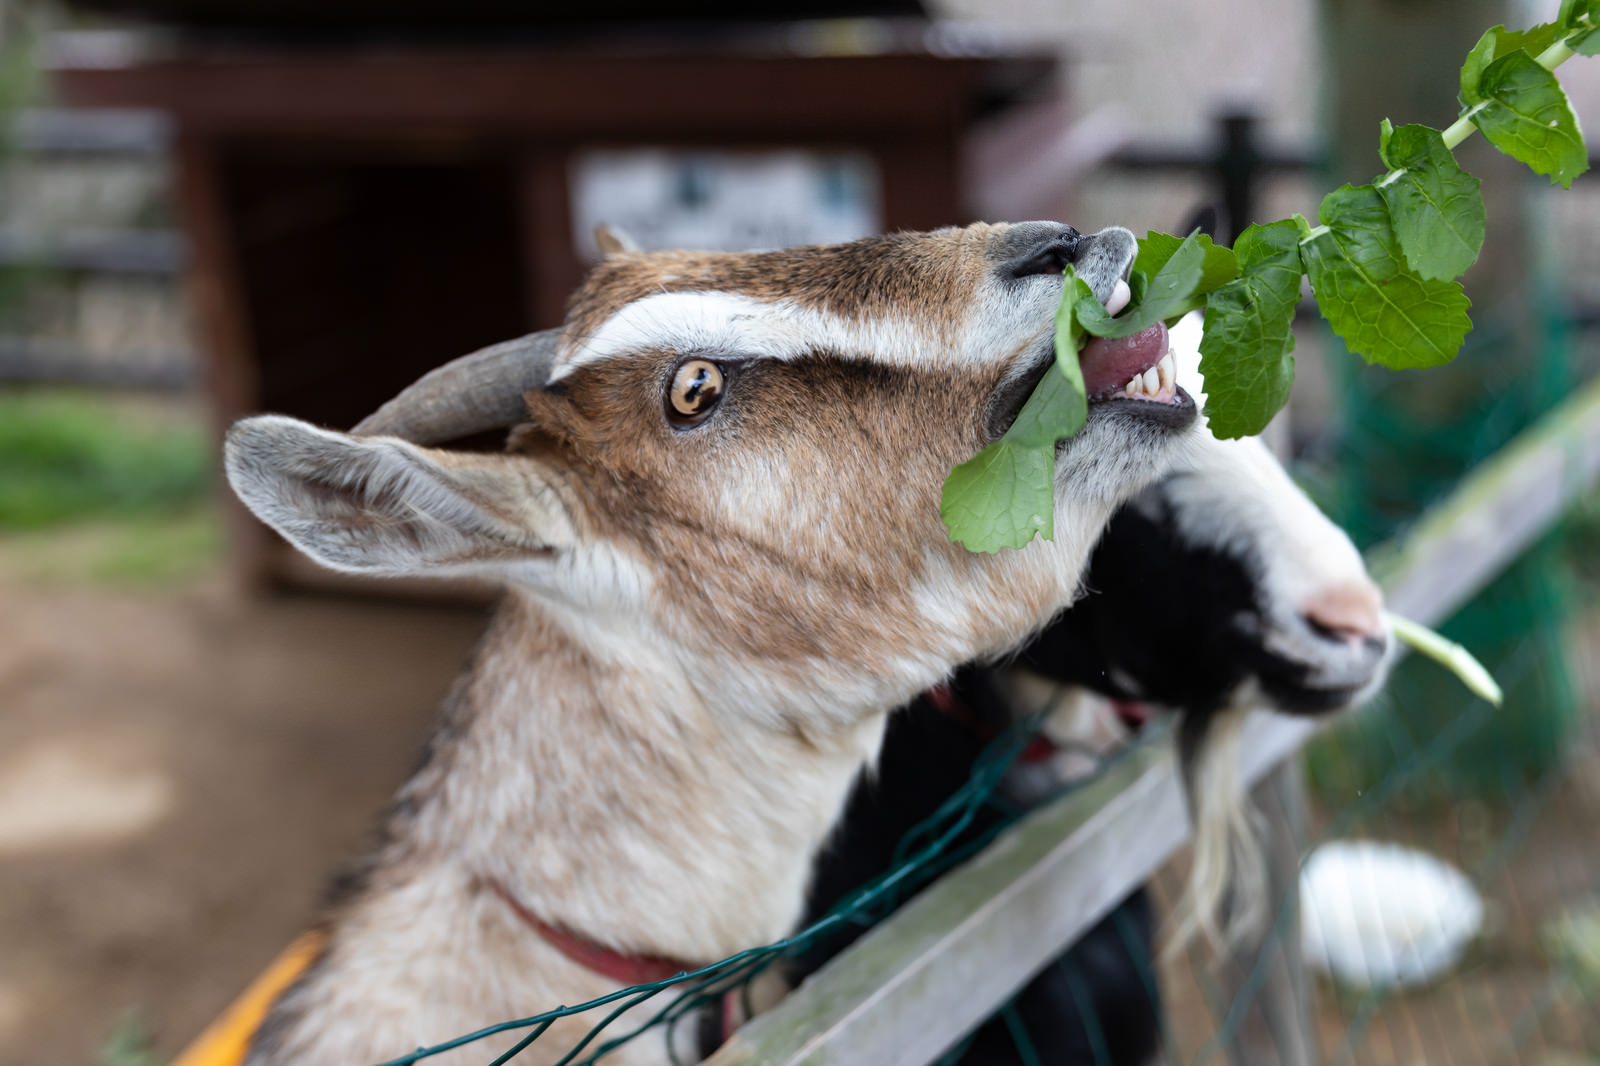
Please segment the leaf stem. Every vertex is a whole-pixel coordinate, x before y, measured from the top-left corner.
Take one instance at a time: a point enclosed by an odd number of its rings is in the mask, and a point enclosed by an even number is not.
[[[1536,58],[1537,62],[1546,69],[1552,71],[1577,53],[1566,44],[1566,38],[1554,43]]]
[[[1473,117],[1490,105],[1485,101],[1477,104],[1464,113],[1449,127],[1442,134],[1442,139],[1446,148],[1452,150],[1474,133],[1477,127],[1471,121]]]
[[[1463,646],[1413,621],[1386,611],[1384,615],[1395,637],[1415,650],[1450,670],[1472,692],[1497,707],[1503,703],[1502,690],[1485,667]]]

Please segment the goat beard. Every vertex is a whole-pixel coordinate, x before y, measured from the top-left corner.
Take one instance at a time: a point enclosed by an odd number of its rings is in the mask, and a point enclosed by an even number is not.
[[[1175,912],[1175,924],[1164,953],[1169,957],[1186,948],[1201,933],[1215,951],[1224,956],[1260,937],[1268,905],[1268,884],[1259,835],[1259,817],[1239,780],[1240,739],[1250,711],[1238,706],[1207,714],[1184,714],[1177,727],[1177,754],[1194,835],[1190,876]]]

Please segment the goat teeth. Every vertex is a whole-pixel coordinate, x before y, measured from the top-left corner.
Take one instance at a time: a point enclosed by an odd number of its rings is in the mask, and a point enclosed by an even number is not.
[[[1137,386],[1142,384],[1142,378],[1136,378],[1127,382],[1124,388],[1125,394],[1131,396],[1135,394]]]
[[[1157,367],[1161,388],[1164,389],[1175,384],[1174,360],[1170,352],[1158,363]]]
[[[1131,300],[1131,291],[1127,282],[1119,278],[1116,282],[1112,293],[1105,304],[1108,314],[1115,316],[1128,305]]]
[[[1143,380],[1144,390],[1147,394],[1154,395],[1159,392],[1161,385],[1160,379],[1156,369],[1153,367],[1143,372]]]

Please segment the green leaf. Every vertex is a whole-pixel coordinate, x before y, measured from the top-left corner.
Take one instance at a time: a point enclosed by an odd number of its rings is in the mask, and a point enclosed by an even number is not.
[[[1345,186],[1325,197],[1318,214],[1328,231],[1301,240],[1300,253],[1324,317],[1355,354],[1395,370],[1443,365],[1454,359],[1471,324],[1466,312],[1470,304],[1458,283],[1424,279],[1407,270],[1401,261],[1386,206],[1373,186]]]
[[[1139,269],[1132,269],[1129,276],[1130,296],[1130,305],[1137,305],[1142,303],[1148,291],[1149,275]]]
[[[1580,54],[1593,56],[1600,53],[1600,0],[1563,0],[1557,20],[1568,35],[1567,45]],[[1577,31],[1581,36],[1570,36]]]
[[[1600,24],[1600,0],[1562,0],[1556,21],[1565,29],[1578,29]]]
[[[1196,291],[1198,295],[1205,295],[1239,276],[1239,267],[1234,251],[1214,243],[1210,237],[1197,231],[1186,238],[1182,238],[1150,230],[1144,239],[1139,242],[1139,253],[1132,269],[1154,276],[1171,258],[1185,240],[1195,240],[1205,253],[1200,280]]]
[[[1039,535],[1049,540],[1053,535],[1054,448],[1023,447],[1004,437],[979,453],[975,458],[956,467],[945,481],[940,511],[952,541],[964,544],[969,551],[993,553],[1005,547],[1021,548]]]
[[[1507,29],[1502,25],[1493,27],[1483,34],[1464,60],[1460,73],[1460,101],[1464,107],[1471,107],[1483,99],[1480,87],[1483,72],[1496,56],[1497,48]]]
[[[1204,299],[1199,293],[1205,273],[1209,239],[1197,233],[1185,238],[1162,257],[1163,261],[1151,277],[1142,301],[1113,319],[1096,299],[1078,300],[1074,308],[1074,319],[1086,331],[1097,336],[1115,338],[1130,336],[1163,321],[1175,318],[1203,305]]]
[[[1083,382],[1074,347],[1060,348],[1060,329],[1069,329],[1073,302],[1081,299],[1098,306],[1086,283],[1069,272],[1067,290],[1057,316],[1058,336],[1057,365],[1061,373],[1046,373],[1002,438],[951,472],[942,490],[941,515],[953,540],[978,553],[1023,547],[1037,535],[1049,540],[1053,535],[1055,443],[1080,430],[1087,416]]]
[[[1524,30],[1504,30],[1498,47],[1495,52],[1495,58],[1503,57],[1514,51],[1524,51],[1535,59],[1552,45],[1561,40],[1567,33],[1559,21],[1536,24]]]
[[[1019,447],[1053,449],[1056,442],[1071,436],[1081,428],[1087,418],[1080,371],[1076,383],[1065,373],[1046,374],[1024,405],[1012,426],[1002,438]]]
[[[1391,172],[1375,184],[1388,208],[1395,234],[1409,267],[1424,279],[1451,280],[1463,274],[1476,260],[1484,240],[1485,210],[1478,179],[1460,168],[1438,131],[1422,125],[1405,125],[1394,131],[1385,120],[1380,151]]]
[[[1242,276],[1209,294],[1200,349],[1207,396],[1205,412],[1213,435],[1223,439],[1254,435],[1262,431],[1288,399],[1294,378],[1292,322],[1301,291],[1300,227],[1294,220],[1286,220],[1264,225],[1251,225],[1234,243]]]
[[[1581,36],[1575,37],[1567,41],[1568,46],[1576,53],[1592,57],[1600,54],[1600,27],[1588,31]]]
[[[1484,71],[1479,84],[1482,96],[1469,113],[1474,124],[1496,148],[1529,166],[1534,172],[1550,176],[1551,183],[1570,187],[1572,180],[1587,169],[1587,152],[1573,112],[1555,76],[1526,53],[1518,51],[1496,58]]]
[[[1570,32],[1559,19],[1554,22],[1540,24],[1523,31],[1508,30],[1503,24],[1486,31],[1468,55],[1461,70],[1461,100],[1464,105],[1471,106],[1485,99],[1481,86],[1482,74],[1495,59],[1523,50],[1535,58],[1551,45]]]
[[[1103,311],[1087,283],[1068,266],[1062,296],[1055,315],[1054,344],[1058,374],[1048,374],[1020,412],[1013,431],[1028,417],[1036,399],[1047,386],[1057,391],[1064,386],[1068,392],[1052,401],[1048,410],[1059,413],[1059,423],[1050,430],[1055,433],[1046,440],[1036,438],[1034,443],[1053,445],[1055,441],[1075,434],[1087,419],[1086,389],[1078,354],[1084,338],[1074,312],[1081,306],[1091,305]]]

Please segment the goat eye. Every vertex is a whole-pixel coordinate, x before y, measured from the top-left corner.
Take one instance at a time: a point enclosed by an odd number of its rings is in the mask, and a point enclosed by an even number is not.
[[[666,410],[669,420],[680,426],[696,425],[706,418],[722,399],[725,383],[724,371],[717,364],[703,359],[692,359],[684,362],[676,369],[668,391]]]

